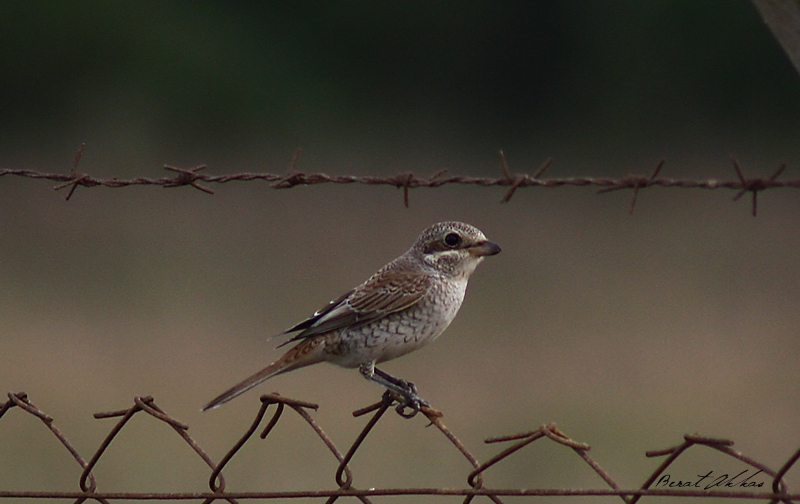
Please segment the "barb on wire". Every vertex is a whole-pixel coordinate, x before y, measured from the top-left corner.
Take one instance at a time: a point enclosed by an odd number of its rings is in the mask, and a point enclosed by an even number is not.
[[[617,186],[599,190],[599,194],[628,188],[632,188],[632,195],[628,207],[629,214],[633,215],[637,199],[639,189],[643,187],[649,187],[653,185],[665,162],[665,159],[660,160],[650,177],[647,178],[634,176],[629,176],[624,182]]]
[[[746,179],[736,159],[732,157],[732,163],[742,185],[742,189],[734,196],[733,200],[738,201],[746,192],[752,192],[752,214],[755,218],[757,214],[757,198],[758,192],[769,188],[786,168],[786,163],[782,164],[768,179]]]
[[[508,166],[507,160],[505,156],[504,151],[500,150],[499,155],[502,170],[506,181],[511,186],[501,200],[501,203],[508,203],[513,196],[517,189],[527,182],[539,180],[540,178],[552,163],[553,159],[552,157],[547,158],[532,177],[526,174],[516,174],[512,176]]]
[[[56,191],[67,187],[71,187],[66,197],[67,202],[71,198],[76,189],[79,184],[89,187],[93,185],[98,185],[87,182],[90,178],[88,174],[78,172],[77,169],[83,154],[86,143],[82,143],[79,147],[74,158],[70,173],[70,180],[54,188]]]
[[[216,193],[212,190],[203,186],[197,182],[198,176],[198,172],[206,168],[206,165],[199,165],[188,169],[184,169],[168,165],[165,165],[164,168],[171,171],[178,173],[176,179],[172,182],[163,185],[164,188],[176,187],[188,185],[206,193],[212,195]]]
[[[297,149],[294,154],[290,167],[287,171],[286,175],[271,185],[272,188],[277,189],[291,188],[301,183],[298,177],[302,175],[296,169],[302,151],[301,149]]]
[[[215,194],[206,184],[222,184],[235,181],[247,182],[260,180],[268,183],[272,189],[288,189],[293,187],[328,183],[341,184],[388,185],[402,190],[404,206],[409,207],[410,190],[421,188],[436,188],[451,184],[472,185],[482,187],[508,187],[500,202],[508,203],[520,188],[529,187],[554,188],[568,186],[596,186],[599,194],[630,189],[632,194],[628,207],[628,212],[633,213],[640,190],[653,187],[695,189],[728,189],[737,191],[733,201],[737,201],[747,192],[753,194],[752,213],[757,215],[757,194],[766,190],[778,188],[800,188],[800,179],[781,181],[777,180],[786,168],[785,162],[769,177],[745,177],[743,171],[736,160],[732,160],[737,179],[724,181],[713,179],[672,179],[658,176],[666,160],[660,160],[650,176],[630,175],[623,177],[557,177],[541,178],[554,160],[548,157],[532,175],[524,173],[512,173],[504,152],[499,150],[501,177],[478,177],[463,175],[444,176],[447,170],[439,170],[428,177],[421,177],[412,172],[403,172],[390,176],[356,175],[330,175],[324,172],[308,173],[297,170],[301,149],[295,152],[286,174],[244,172],[231,174],[215,175],[205,172],[206,165],[183,168],[165,164],[163,168],[174,175],[163,177],[97,178],[77,170],[85,145],[81,144],[68,174],[46,172],[27,169],[0,169],[0,176],[14,176],[50,180],[62,183],[54,189],[70,188],[66,200],[70,199],[78,186],[119,188],[134,185],[155,185],[167,188],[189,186],[208,194]]]

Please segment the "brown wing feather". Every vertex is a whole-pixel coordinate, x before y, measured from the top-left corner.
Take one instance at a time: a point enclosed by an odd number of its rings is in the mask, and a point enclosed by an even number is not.
[[[389,314],[409,308],[418,302],[427,292],[430,282],[429,276],[393,269],[387,269],[379,272],[366,282],[349,293],[330,303],[310,318],[292,327],[286,333],[301,330],[303,331],[281,345],[282,346],[292,342],[346,327],[360,325],[383,317]]]

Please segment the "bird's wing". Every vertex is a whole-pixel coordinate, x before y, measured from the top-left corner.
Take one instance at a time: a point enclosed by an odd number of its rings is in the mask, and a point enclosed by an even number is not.
[[[299,331],[303,331],[279,346],[283,346],[289,343],[346,327],[358,326],[408,308],[417,303],[428,291],[431,277],[419,273],[388,269],[381,271],[360,286],[331,302],[311,317],[286,330],[284,334]]]

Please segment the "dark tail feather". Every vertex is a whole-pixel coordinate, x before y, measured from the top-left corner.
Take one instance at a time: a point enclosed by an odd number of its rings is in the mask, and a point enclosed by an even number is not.
[[[270,378],[277,375],[302,367],[323,361],[321,349],[324,340],[312,338],[303,341],[291,349],[279,359],[265,368],[227,390],[215,398],[203,407],[203,411],[216,408],[240,395]]]
[[[253,375],[219,395],[203,407],[203,411],[216,408],[249,390],[282,371],[274,369],[274,363],[266,368]]]

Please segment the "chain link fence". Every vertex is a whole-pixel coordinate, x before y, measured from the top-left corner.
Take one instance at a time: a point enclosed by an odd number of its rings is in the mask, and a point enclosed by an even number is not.
[[[188,433],[189,426],[172,417],[156,404],[153,397],[136,397],[129,408],[93,414],[96,419],[119,418],[88,460],[77,451],[64,433],[55,426],[54,419],[32,403],[25,393],[9,393],[7,401],[0,406],[0,419],[14,407],[40,420],[82,468],[76,491],[0,491],[0,499],[21,498],[42,500],[75,499],[76,504],[89,500],[107,503],[116,500],[194,500],[206,503],[222,500],[232,503],[242,500],[308,499],[332,503],[345,496],[370,504],[372,498],[386,496],[409,496],[420,500],[425,496],[463,496],[465,504],[477,499],[488,499],[496,503],[506,502],[502,498],[519,497],[571,496],[598,497],[617,496],[627,504],[634,504],[645,496],[725,498],[788,503],[800,499],[800,494],[791,493],[783,478],[800,458],[800,448],[776,470],[733,449],[733,441],[697,435],[685,435],[682,442],[673,447],[646,452],[646,457],[663,457],[663,461],[638,488],[623,490],[589,453],[590,445],[572,439],[552,424],[521,433],[487,438],[484,443],[506,446],[484,462],[480,462],[453,432],[442,422],[443,414],[431,407],[423,406],[419,413],[451,443],[457,453],[468,461],[473,469],[463,477],[466,484],[463,488],[372,488],[354,484],[356,478],[349,464],[379,421],[398,401],[388,391],[379,402],[353,412],[355,418],[371,415],[355,439],[343,452],[315,420],[312,412],[319,408],[316,404],[288,398],[275,393],[261,396],[261,405],[250,426],[219,462],[215,462]],[[208,467],[208,489],[194,492],[102,492],[93,472],[114,440],[136,413],[143,413],[171,428]],[[260,429],[260,439],[268,437],[279,421],[299,421],[308,425],[307,435],[319,439],[339,463],[332,477],[336,485],[328,490],[240,492],[226,487],[223,470]],[[607,489],[495,488],[490,483],[492,466],[539,440],[551,441],[576,454],[607,484]],[[680,457],[693,447],[715,450],[750,467],[738,474],[700,475],[695,479],[684,481],[673,480],[665,471]],[[297,414],[294,420],[284,419],[287,408]],[[414,422],[413,428],[419,428],[419,422]]]

